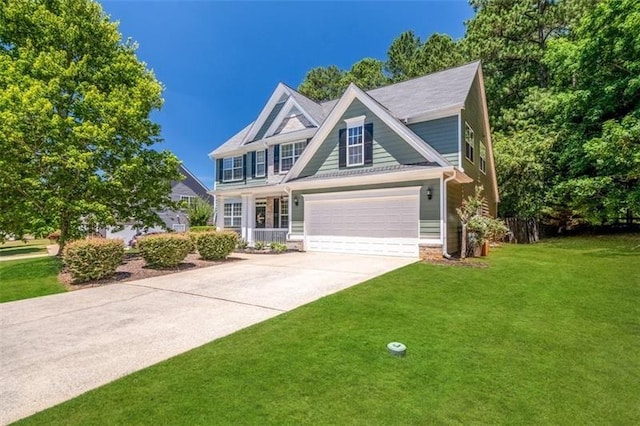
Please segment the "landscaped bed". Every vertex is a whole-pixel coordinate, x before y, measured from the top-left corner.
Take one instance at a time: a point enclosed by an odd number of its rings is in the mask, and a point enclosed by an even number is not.
[[[171,268],[153,268],[146,266],[145,262],[139,254],[126,254],[123,263],[117,268],[116,272],[112,277],[103,279],[74,284],[71,275],[68,271],[63,269],[58,276],[59,281],[64,284],[68,290],[74,290],[99,286],[121,282],[136,280],[175,273],[193,269],[203,268],[217,265],[222,263],[239,260],[238,258],[230,257],[224,260],[212,261],[214,260],[202,260],[198,254],[187,254],[186,259],[175,267]]]
[[[119,380],[29,418],[23,424],[343,424],[505,424],[638,424],[640,420],[640,353],[638,319],[640,315],[640,238],[635,236],[556,239],[529,246],[506,245],[492,251],[485,268],[464,268],[416,263],[249,328]],[[394,340],[408,345],[406,358],[389,356],[386,345]]]

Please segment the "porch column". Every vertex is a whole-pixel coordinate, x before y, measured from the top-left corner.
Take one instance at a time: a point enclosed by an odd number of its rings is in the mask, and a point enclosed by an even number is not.
[[[242,195],[242,205],[241,228],[241,236],[244,240],[249,241],[253,238],[254,220],[254,205],[253,196],[249,195]]]
[[[218,230],[220,230],[224,229],[224,209],[225,197],[219,195],[215,197],[216,203],[216,212],[215,210],[216,218],[216,226]]]
[[[249,196],[243,196],[243,210],[246,205],[246,214],[247,234],[245,239],[249,244],[253,244],[254,237],[255,221],[255,199],[253,195],[247,195]],[[247,198],[245,202],[245,197]]]

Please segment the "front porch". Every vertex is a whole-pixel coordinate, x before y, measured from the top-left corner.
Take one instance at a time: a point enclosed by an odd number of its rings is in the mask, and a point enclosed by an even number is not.
[[[290,215],[291,208],[288,195],[284,194],[275,194],[271,195],[242,195],[238,197],[231,197],[217,196],[218,213],[216,223],[219,229],[235,230],[250,246],[254,246],[256,242],[286,244],[290,230]]]

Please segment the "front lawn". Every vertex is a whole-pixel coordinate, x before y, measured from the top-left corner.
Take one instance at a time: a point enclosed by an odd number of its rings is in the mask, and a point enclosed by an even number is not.
[[[0,262],[0,303],[58,293],[66,291],[64,287],[58,280],[58,273],[61,267],[61,263],[59,259],[52,257],[44,257],[40,258],[5,261]]]
[[[0,257],[27,255],[47,253],[47,245],[51,244],[50,240],[46,239],[35,239],[24,241],[20,240],[14,241],[10,241],[0,244]]]
[[[506,246],[492,251],[487,268],[417,264],[411,265],[239,332],[129,376],[29,418],[25,423],[50,424],[358,424],[510,423],[515,424],[639,424],[640,418],[640,240],[637,236],[558,239],[530,246]],[[406,358],[395,358],[386,353],[386,343],[397,340],[409,346]]]

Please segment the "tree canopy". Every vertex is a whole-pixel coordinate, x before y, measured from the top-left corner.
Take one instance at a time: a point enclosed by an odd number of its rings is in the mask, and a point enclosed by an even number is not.
[[[48,1],[8,0],[0,4],[0,153],[0,234],[21,236],[27,233],[40,233],[61,229],[61,242],[100,226],[115,225],[131,218],[145,225],[159,224],[160,220],[154,210],[173,205],[169,197],[171,181],[180,179],[177,157],[166,151],[156,151],[151,147],[160,140],[160,127],[150,119],[150,113],[162,106],[162,87],[153,74],[135,55],[136,45],[130,41],[122,41],[116,23],[111,22],[97,3],[87,0],[52,0]]]
[[[483,66],[501,202],[499,208],[500,215],[528,218],[570,217],[597,223],[614,222],[629,212],[640,214],[640,43],[640,2],[636,0],[469,0],[476,14],[466,24],[465,37],[455,41],[447,35],[433,34],[423,43],[413,30],[402,33],[391,44],[383,64],[383,78],[366,78],[354,73],[349,81],[366,89],[404,80],[479,59]],[[347,73],[334,66],[312,70],[328,77],[325,81],[305,79],[299,89],[312,99],[323,100],[339,97],[346,86],[343,82]],[[332,87],[331,93],[321,91],[326,87]]]

